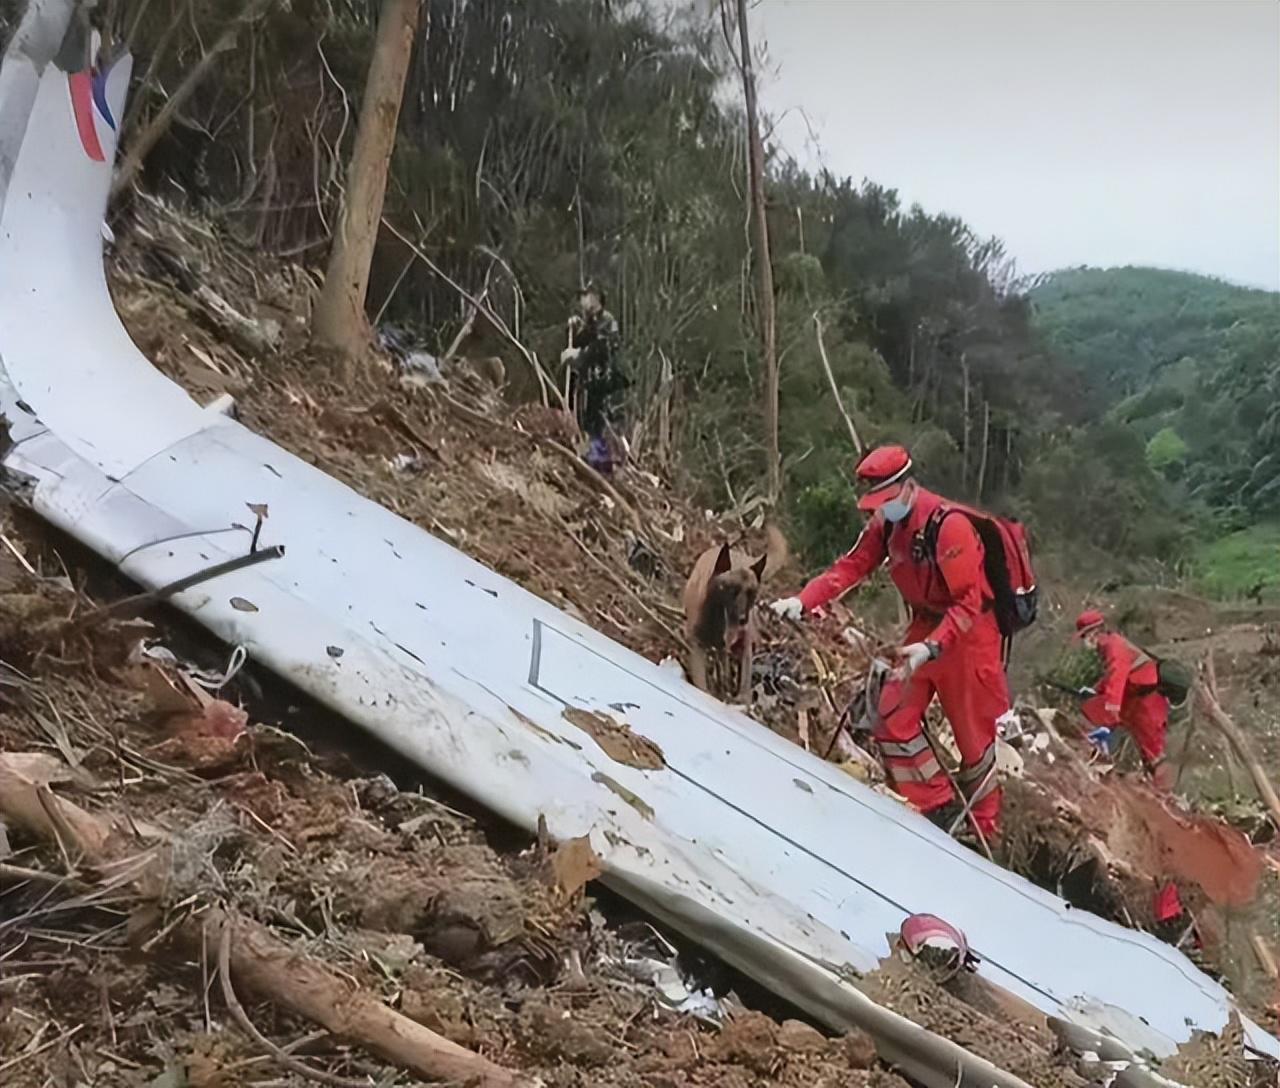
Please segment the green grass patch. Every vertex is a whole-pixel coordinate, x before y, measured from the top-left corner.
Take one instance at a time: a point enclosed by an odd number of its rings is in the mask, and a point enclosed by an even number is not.
[[[1263,599],[1280,597],[1280,521],[1251,526],[1200,546],[1195,553],[1196,583],[1202,592],[1223,599],[1240,598],[1260,588]]]

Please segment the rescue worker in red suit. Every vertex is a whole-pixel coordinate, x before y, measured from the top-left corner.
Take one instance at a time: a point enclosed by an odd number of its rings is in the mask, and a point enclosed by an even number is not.
[[[952,727],[963,763],[956,781],[970,800],[972,818],[987,840],[998,832],[1001,797],[995,770],[996,721],[1010,709],[1000,633],[983,564],[984,548],[971,520],[959,513],[941,518],[934,555],[926,554],[923,534],[932,515],[948,503],[913,479],[911,457],[902,446],[883,446],[868,453],[854,472],[862,492],[857,507],[872,516],[852,549],[804,587],[799,596],[776,601],[771,607],[781,617],[797,619],[852,590],[887,561],[889,575],[910,611],[911,620],[892,675],[882,688],[879,720],[873,732],[892,787],[935,823],[950,829],[963,807],[921,728],[924,714],[936,693]]]
[[[1169,712],[1169,700],[1157,690],[1158,668],[1156,661],[1117,632],[1108,629],[1103,614],[1096,610],[1087,610],[1076,619],[1077,636],[1099,654],[1104,670],[1095,693],[1082,704],[1082,712],[1091,724],[1109,730],[1122,727],[1128,730],[1136,743],[1145,765],[1158,787],[1167,787],[1168,767],[1164,762]]]

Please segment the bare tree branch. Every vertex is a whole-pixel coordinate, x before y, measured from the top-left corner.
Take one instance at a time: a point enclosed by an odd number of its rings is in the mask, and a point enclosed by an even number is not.
[[[825,373],[838,409],[847,427],[855,451],[860,458],[864,451],[864,446],[853,421],[843,403],[830,363],[824,340],[824,331],[819,312],[815,311],[813,318],[818,346]]]

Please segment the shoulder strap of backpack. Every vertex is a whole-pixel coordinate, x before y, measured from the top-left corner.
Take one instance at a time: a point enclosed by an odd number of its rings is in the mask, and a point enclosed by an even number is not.
[[[1153,663],[1158,666],[1160,661],[1159,657],[1133,641],[1126,639],[1127,644],[1134,650],[1136,655],[1135,660],[1131,668],[1131,672],[1136,670],[1149,663]]]
[[[926,522],[923,532],[924,551],[928,560],[936,566],[937,562],[937,544],[942,523],[948,515],[962,511],[944,504],[935,509]]]

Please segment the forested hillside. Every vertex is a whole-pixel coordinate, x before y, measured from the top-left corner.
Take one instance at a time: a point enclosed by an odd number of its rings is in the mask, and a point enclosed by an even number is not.
[[[404,326],[438,354],[454,343],[474,300],[482,300],[484,317],[457,350],[502,357],[514,401],[538,395],[537,366],[556,382],[572,293],[588,278],[599,282],[622,326],[630,377],[628,433],[637,460],[717,508],[747,509],[766,498],[767,459],[756,247],[750,221],[735,4],[662,10],[639,0],[426,1],[409,74],[367,305],[373,321]],[[853,447],[824,367],[822,352],[863,442],[891,437],[911,443],[931,482],[953,494],[1026,514],[1046,544],[1076,556],[1174,559],[1185,550],[1198,505],[1236,512],[1279,501],[1274,297],[1162,272],[1060,273],[1030,294],[1001,245],[949,216],[904,206],[886,184],[802,173],[766,136],[766,196],[776,294],[783,505],[802,556],[818,564],[846,545],[857,529],[846,481]],[[134,100],[124,121],[126,155],[142,155],[141,190],[197,206],[221,229],[264,251],[322,262],[334,229],[380,7],[370,0],[219,3],[157,0],[145,5],[109,4],[97,13],[106,39],[135,53]],[[122,185],[114,221],[127,231],[134,194]]]
[[[1050,353],[1077,367],[1086,379],[1092,400],[1089,415],[1098,422],[1079,436],[1082,443],[1125,444],[1135,477],[1147,480],[1129,507],[1157,523],[1175,517],[1182,544],[1199,556],[1198,571],[1210,589],[1239,591],[1277,582],[1280,536],[1273,527],[1280,518],[1280,295],[1185,273],[1143,268],[1085,269],[1056,272],[1032,292],[1036,324]]]
[[[1280,513],[1280,294],[1238,287],[1202,276],[1144,268],[1080,269],[1056,273],[1033,291],[1038,326],[1052,352],[1079,365],[1098,397],[1096,412],[1137,431],[1145,442],[1148,463],[1187,497],[1239,519],[1252,520]]]

